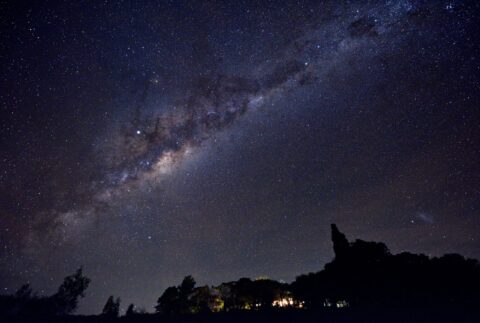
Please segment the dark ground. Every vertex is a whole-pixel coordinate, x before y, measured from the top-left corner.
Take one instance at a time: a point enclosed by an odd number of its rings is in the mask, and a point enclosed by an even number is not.
[[[27,319],[17,319],[8,322],[63,323],[87,323],[118,322],[125,323],[129,322],[150,323],[156,322],[177,323],[210,323],[231,322],[238,323],[242,322],[257,323],[273,322],[278,323],[303,322],[307,323],[320,322],[372,322],[473,322],[480,322],[480,309],[470,310],[459,308],[440,308],[409,310],[393,309],[389,310],[373,309],[356,310],[350,309],[313,311],[301,310],[285,310],[251,311],[199,314],[171,317],[167,317],[155,314],[149,314],[137,315],[130,317],[123,317],[111,319],[100,316],[76,316],[60,317],[44,319],[35,318]]]

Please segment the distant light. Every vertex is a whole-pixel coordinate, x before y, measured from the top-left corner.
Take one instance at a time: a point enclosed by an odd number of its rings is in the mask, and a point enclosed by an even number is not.
[[[289,297],[285,297],[287,298],[283,298],[275,300],[272,302],[272,306],[277,307],[291,307],[295,305],[293,298]]]
[[[137,129],[136,134],[140,135],[142,133],[140,132],[142,131],[138,130]]]

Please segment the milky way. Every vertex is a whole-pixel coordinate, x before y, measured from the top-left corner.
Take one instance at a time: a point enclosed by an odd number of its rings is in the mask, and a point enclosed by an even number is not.
[[[278,3],[201,1],[185,3],[70,4],[57,7],[2,5],[1,61],[6,70],[0,84],[2,98],[0,199],[0,288],[8,293],[27,280],[41,293],[52,291],[63,276],[83,265],[93,284],[80,310],[85,313],[98,312],[110,293],[150,309],[165,287],[192,273],[201,284],[212,284],[245,276],[267,275],[277,279],[292,280],[297,274],[320,269],[331,257],[328,227],[334,221],[350,236],[385,241],[394,252],[406,250],[434,255],[457,251],[473,257],[480,257],[478,208],[480,199],[478,106],[479,98],[478,6],[475,2],[357,1],[349,3],[307,1]]]
[[[168,173],[194,148],[209,140],[214,134],[226,128],[247,112],[260,108],[273,96],[281,96],[282,92],[306,85],[323,77],[336,62],[359,48],[378,51],[386,48],[379,48],[379,37],[388,37],[392,43],[397,41],[398,31],[391,28],[393,24],[401,24],[406,15],[414,15],[419,9],[407,4],[394,6],[374,7],[361,14],[342,13],[344,16],[322,24],[322,28],[307,31],[282,50],[272,63],[256,67],[257,75],[245,77],[222,75],[209,75],[195,80],[193,88],[189,89],[190,93],[173,107],[158,108],[159,112],[154,111],[156,115],[141,118],[142,105],[137,106],[133,120],[123,126],[121,130],[116,136],[114,149],[109,153],[108,174],[99,182],[93,182],[92,203],[87,205],[85,209],[73,210],[58,214],[54,210],[53,230],[57,229],[59,224],[63,235],[62,239],[68,239],[72,232],[63,226],[77,226],[86,221],[90,222],[92,216],[105,213],[104,205],[108,206],[112,199],[118,198],[125,190],[129,191],[147,183],[151,185],[158,184],[162,176]],[[143,95],[148,94],[149,87],[145,86]],[[344,24],[345,29],[339,31],[339,24]]]

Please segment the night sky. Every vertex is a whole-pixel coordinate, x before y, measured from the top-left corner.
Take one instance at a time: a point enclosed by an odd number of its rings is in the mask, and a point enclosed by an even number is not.
[[[264,276],[289,282],[302,273],[320,270],[333,256],[328,224],[335,222],[348,237],[385,242],[393,252],[412,251],[434,256],[455,252],[480,259],[480,5],[475,1],[241,1],[62,1],[0,2],[0,293],[11,293],[28,280],[40,294],[54,292],[64,277],[82,265],[92,283],[80,305],[80,313],[99,313],[110,293],[122,298],[123,308],[132,302],[150,311],[164,289],[191,273],[199,284],[216,284],[244,277]]]

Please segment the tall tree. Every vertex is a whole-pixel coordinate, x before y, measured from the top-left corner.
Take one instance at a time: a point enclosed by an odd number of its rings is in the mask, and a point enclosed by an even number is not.
[[[80,267],[74,274],[66,277],[56,293],[51,297],[55,305],[55,310],[56,314],[60,315],[64,315],[69,314],[75,311],[78,305],[79,298],[83,298],[85,296],[84,292],[88,287],[91,280],[83,275],[83,271]]]
[[[331,236],[333,244],[333,248],[335,253],[335,257],[339,260],[343,259],[346,255],[348,251],[350,245],[345,235],[346,234],[344,234],[340,232],[335,224],[331,224]]]
[[[117,317],[119,316],[120,304],[120,297],[115,300],[113,295],[111,295],[107,300],[107,301],[102,311],[102,315],[110,317]]]
[[[187,297],[192,293],[196,283],[194,279],[191,275],[187,275],[183,280],[179,288],[180,297]]]
[[[135,311],[135,307],[133,303],[131,303],[128,307],[125,314],[127,317],[132,316],[138,313]]]
[[[183,280],[181,284],[178,288],[179,292],[179,312],[182,313],[187,313],[191,312],[191,306],[190,295],[193,293],[195,286],[196,283],[194,279],[191,275],[187,275]]]

